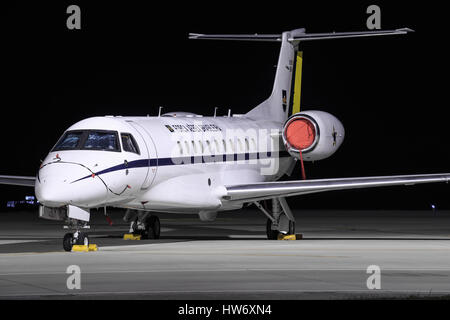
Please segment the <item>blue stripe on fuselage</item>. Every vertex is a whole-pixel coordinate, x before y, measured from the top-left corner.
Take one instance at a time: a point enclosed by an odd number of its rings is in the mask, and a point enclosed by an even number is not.
[[[95,173],[95,175],[100,175],[116,171],[134,168],[177,165],[198,164],[233,162],[245,160],[254,160],[267,159],[271,158],[271,151],[266,153],[254,153],[228,154],[204,156],[192,156],[168,158],[156,158],[135,160],[127,163],[123,163],[100,171]],[[285,151],[280,151],[278,158],[291,156]],[[91,174],[71,182],[74,183],[83,180],[92,176]]]

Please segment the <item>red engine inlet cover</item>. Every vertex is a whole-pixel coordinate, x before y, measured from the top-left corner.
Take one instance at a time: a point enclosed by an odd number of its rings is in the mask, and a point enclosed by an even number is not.
[[[291,147],[298,150],[302,150],[307,148],[311,146],[314,142],[316,134],[314,124],[307,119],[303,118],[298,118],[288,123],[288,124],[285,130],[285,136],[287,141]]]

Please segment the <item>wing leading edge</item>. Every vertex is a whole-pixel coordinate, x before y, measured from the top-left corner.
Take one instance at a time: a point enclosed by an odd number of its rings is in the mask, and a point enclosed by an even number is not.
[[[329,191],[390,186],[411,185],[427,183],[448,182],[450,179],[450,173],[442,174],[403,175],[391,176],[362,177],[350,178],[339,178],[310,180],[288,181],[247,184],[229,186],[225,186],[227,193],[223,198],[224,200],[242,202],[250,202],[281,197],[287,197]]]
[[[35,177],[23,176],[14,176],[0,175],[0,184],[11,185],[23,186],[30,187],[34,187],[36,178]]]

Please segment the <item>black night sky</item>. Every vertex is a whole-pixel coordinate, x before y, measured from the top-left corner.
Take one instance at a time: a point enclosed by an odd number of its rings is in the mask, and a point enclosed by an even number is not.
[[[310,32],[349,31],[366,30],[367,6],[375,3],[381,7],[381,29],[409,27],[417,32],[401,36],[309,42],[303,45],[304,57],[302,88],[302,109],[318,109],[330,112],[342,121],[346,130],[346,139],[340,149],[332,158],[306,165],[307,178],[317,178],[450,172],[449,132],[447,115],[448,103],[448,62],[446,12],[439,5],[406,1],[391,3],[369,2],[335,3],[303,1],[229,2],[166,2],[161,6],[149,1],[147,6],[127,1],[97,3],[56,1],[52,3],[20,2],[2,7],[0,21],[1,49],[0,90],[2,150],[0,174],[34,176],[40,162],[68,126],[84,118],[99,115],[156,115],[161,104],[165,111],[188,111],[211,116],[215,106],[224,115],[230,107],[233,113],[245,113],[268,97],[271,91],[279,50],[279,44],[188,40],[187,33],[274,33],[304,27]],[[450,209],[450,187],[444,184],[402,187],[317,194],[291,200],[297,208],[378,209],[428,209],[432,202],[442,209]],[[77,3],[81,8],[81,30],[67,30],[66,25],[66,7]],[[1,208],[8,199],[19,199],[32,191],[17,187],[0,186]],[[297,167],[296,178],[301,178]]]

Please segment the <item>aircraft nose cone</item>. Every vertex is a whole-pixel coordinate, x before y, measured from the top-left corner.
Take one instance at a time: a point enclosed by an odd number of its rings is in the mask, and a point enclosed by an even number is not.
[[[81,165],[65,163],[59,163],[55,162],[45,166],[39,170],[38,177],[35,187],[35,194],[40,203],[46,206],[53,207],[58,207],[69,204],[81,207],[89,207],[101,204],[106,201],[107,191],[104,185],[98,179],[90,178],[78,180],[91,174],[89,170]]]
[[[57,207],[62,206],[68,204],[73,201],[74,194],[72,194],[70,188],[69,183],[61,179],[56,179],[53,177],[47,177],[39,179],[42,181],[36,183],[35,192],[36,196],[40,203],[50,207]]]

